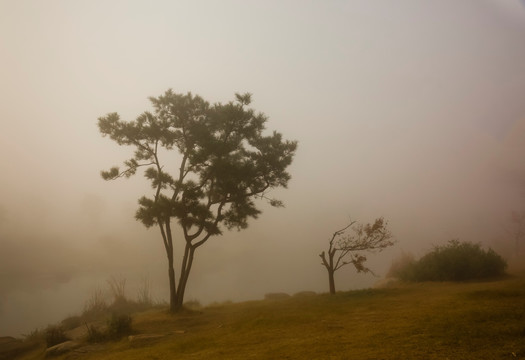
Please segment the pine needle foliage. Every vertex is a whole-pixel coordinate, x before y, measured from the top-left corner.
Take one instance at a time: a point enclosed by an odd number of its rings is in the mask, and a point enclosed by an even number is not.
[[[199,96],[189,93],[180,95],[168,89],[162,96],[149,98],[155,110],[144,112],[133,121],[123,121],[117,113],[111,113],[99,118],[98,125],[101,134],[110,138],[118,144],[134,148],[134,156],[124,162],[123,168],[116,166],[100,173],[107,180],[132,177],[140,168],[151,185],[152,195],[141,196],[135,218],[147,227],[158,227],[167,253],[170,290],[170,311],[175,312],[182,308],[184,294],[196,249],[206,243],[210,237],[223,234],[224,229],[246,229],[249,219],[256,219],[262,211],[256,206],[256,200],[266,200],[271,206],[278,207],[283,205],[280,200],[269,197],[269,192],[274,188],[286,187],[291,177],[287,170],[293,159],[298,142],[285,140],[279,132],[264,135],[267,116],[250,108],[251,94],[235,94],[235,100],[225,104],[217,103],[212,105]],[[182,230],[184,248],[180,253],[182,258],[178,281],[175,277],[174,262],[175,252],[172,225],[179,226]]]

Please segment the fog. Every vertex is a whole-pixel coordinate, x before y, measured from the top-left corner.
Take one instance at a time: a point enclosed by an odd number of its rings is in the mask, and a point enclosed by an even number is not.
[[[107,278],[118,275],[127,279],[127,296],[134,298],[144,276],[150,279],[153,299],[168,300],[167,260],[158,229],[146,229],[133,219],[139,197],[152,191],[140,174],[128,180],[104,182],[99,171],[121,163],[134,152],[99,135],[96,118],[115,111],[129,121],[151,107],[147,98],[168,90],[197,93],[212,103],[232,100],[235,92],[253,92],[253,107],[269,116],[268,127],[299,143],[288,189],[273,192],[287,206],[276,210],[261,203],[264,213],[243,232],[226,232],[198,250],[185,297],[206,304],[214,301],[259,299],[269,292],[328,291],[328,279],[317,255],[326,248],[330,235],[353,219],[368,222],[384,215],[398,243],[392,248],[370,258],[369,266],[383,277],[394,259],[405,251],[418,256],[453,237],[503,249],[506,222],[511,211],[524,211],[525,186],[525,6],[518,1],[477,0],[420,2],[415,0],[385,1],[101,1],[0,1],[0,240],[0,335],[19,335],[81,312],[87,298],[96,288],[105,288]],[[348,267],[335,274],[338,291],[372,286],[378,279],[371,275],[363,275]]]

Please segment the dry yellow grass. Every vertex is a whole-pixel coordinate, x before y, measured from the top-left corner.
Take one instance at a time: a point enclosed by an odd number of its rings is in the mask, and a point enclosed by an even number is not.
[[[162,334],[166,336],[133,346],[127,339],[106,344],[94,351],[64,355],[57,359],[94,359],[117,360],[162,359],[506,359],[525,358],[525,279],[516,277],[492,282],[399,284],[393,288],[344,292],[331,296],[326,294],[306,297],[293,297],[277,301],[257,301],[204,308],[201,312],[190,312],[173,316],[158,310],[134,315],[134,327],[139,334]],[[28,355],[23,359],[37,359],[42,357],[43,348]]]

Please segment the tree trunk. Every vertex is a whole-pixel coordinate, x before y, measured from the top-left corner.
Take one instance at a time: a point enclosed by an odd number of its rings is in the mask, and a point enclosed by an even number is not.
[[[177,296],[176,311],[181,310],[183,306],[183,302],[184,298],[185,290],[191,269],[192,267],[195,249],[189,245],[188,250],[185,254],[185,258],[183,262],[183,268],[182,268],[177,291]]]
[[[329,280],[329,284],[330,294],[333,295],[336,293],[335,286],[335,280],[334,275],[335,271],[328,269]]]
[[[177,306],[177,295],[175,279],[175,273],[173,265],[173,258],[169,257],[169,269],[170,301],[170,312],[174,313],[178,311]]]

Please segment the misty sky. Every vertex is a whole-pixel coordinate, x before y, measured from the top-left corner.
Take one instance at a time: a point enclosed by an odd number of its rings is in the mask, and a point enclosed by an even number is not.
[[[419,1],[415,0],[253,1],[132,1],[0,0],[0,335],[17,335],[80,312],[90,293],[113,275],[128,278],[128,295],[135,298],[138,284],[147,275],[155,299],[167,299],[167,262],[157,229],[147,230],[134,220],[137,198],[152,191],[142,177],[104,183],[99,171],[121,163],[133,153],[131,148],[121,148],[98,133],[97,118],[115,110],[129,121],[151,107],[147,97],[159,95],[168,89],[199,94],[212,103],[232,101],[236,92],[253,92],[253,107],[269,116],[268,127],[299,143],[288,189],[274,192],[287,206],[283,209],[269,208],[243,232],[227,232],[199,249],[185,298],[205,302],[256,299],[269,292],[328,291],[327,275],[317,255],[324,250],[331,234],[353,219],[367,222],[384,215],[398,241],[396,247],[370,259],[370,265],[380,276],[386,273],[393,259],[406,250],[418,256],[453,237],[496,247],[504,234],[505,220],[511,210],[525,210],[525,4],[516,0]],[[378,280],[372,276],[356,275],[350,267],[336,274],[336,287],[340,290],[369,286]]]

